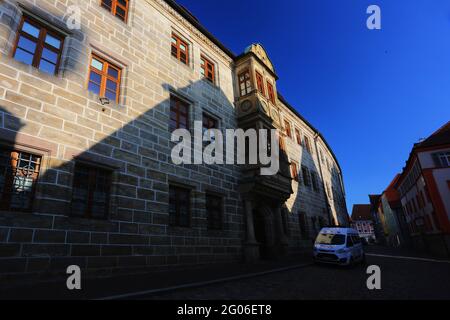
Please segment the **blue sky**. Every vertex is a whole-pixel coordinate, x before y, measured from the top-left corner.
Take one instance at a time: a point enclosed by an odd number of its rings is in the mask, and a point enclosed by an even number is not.
[[[367,0],[232,0],[222,1],[200,0],[177,0],[196,16],[208,30],[236,54],[240,53],[250,44],[256,42],[264,44],[280,78],[277,85],[279,90],[289,102],[317,128],[321,131],[333,149],[343,170],[349,211],[354,203],[368,203],[368,194],[382,192],[402,169],[414,143],[432,133],[450,119],[450,2],[446,0]],[[366,27],[367,7],[373,4],[380,6],[382,14],[382,30],[369,31]]]

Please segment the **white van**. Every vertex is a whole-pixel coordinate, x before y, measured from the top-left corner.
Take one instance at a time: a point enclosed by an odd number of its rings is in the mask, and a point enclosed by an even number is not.
[[[329,263],[341,265],[351,265],[357,263],[365,263],[365,255],[363,245],[357,230],[351,228],[337,227],[328,227],[321,230],[316,239],[314,246],[314,262]]]

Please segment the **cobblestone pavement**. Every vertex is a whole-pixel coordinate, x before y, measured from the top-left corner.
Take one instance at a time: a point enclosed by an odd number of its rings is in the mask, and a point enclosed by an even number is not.
[[[404,259],[389,257],[367,256],[367,265],[378,265],[381,269],[382,290],[368,291],[366,283],[368,276],[366,270],[367,266],[358,266],[350,268],[343,268],[331,266],[313,266],[260,277],[190,290],[185,290],[157,296],[146,297],[147,299],[164,300],[260,300],[274,299],[278,300],[345,299],[450,299],[450,263]],[[380,254],[380,249],[375,253]]]

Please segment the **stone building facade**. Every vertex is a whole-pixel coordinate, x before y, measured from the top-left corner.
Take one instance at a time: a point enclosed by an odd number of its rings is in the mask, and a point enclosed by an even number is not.
[[[290,106],[277,91],[276,82],[278,78],[267,54],[260,45],[253,45],[237,57],[215,38],[185,9],[170,0],[83,1],[69,0],[4,0],[0,5],[0,274],[45,272],[63,270],[73,263],[89,270],[147,267],[240,261],[243,257],[249,260],[300,251],[323,224],[346,224],[345,195],[340,167],[332,151],[321,134]],[[194,129],[194,121],[201,121],[206,129],[248,128],[252,127],[277,128],[282,138],[284,167],[278,175],[266,179],[257,176],[254,169],[237,165],[174,165],[171,159],[171,130],[178,128]],[[80,18],[80,29],[74,27],[78,13]]]

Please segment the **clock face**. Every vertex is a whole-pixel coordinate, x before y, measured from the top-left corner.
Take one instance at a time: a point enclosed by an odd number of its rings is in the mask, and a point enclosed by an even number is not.
[[[251,110],[253,106],[251,101],[247,100],[246,100],[241,103],[241,110],[242,112],[246,112],[250,111],[250,108]]]

